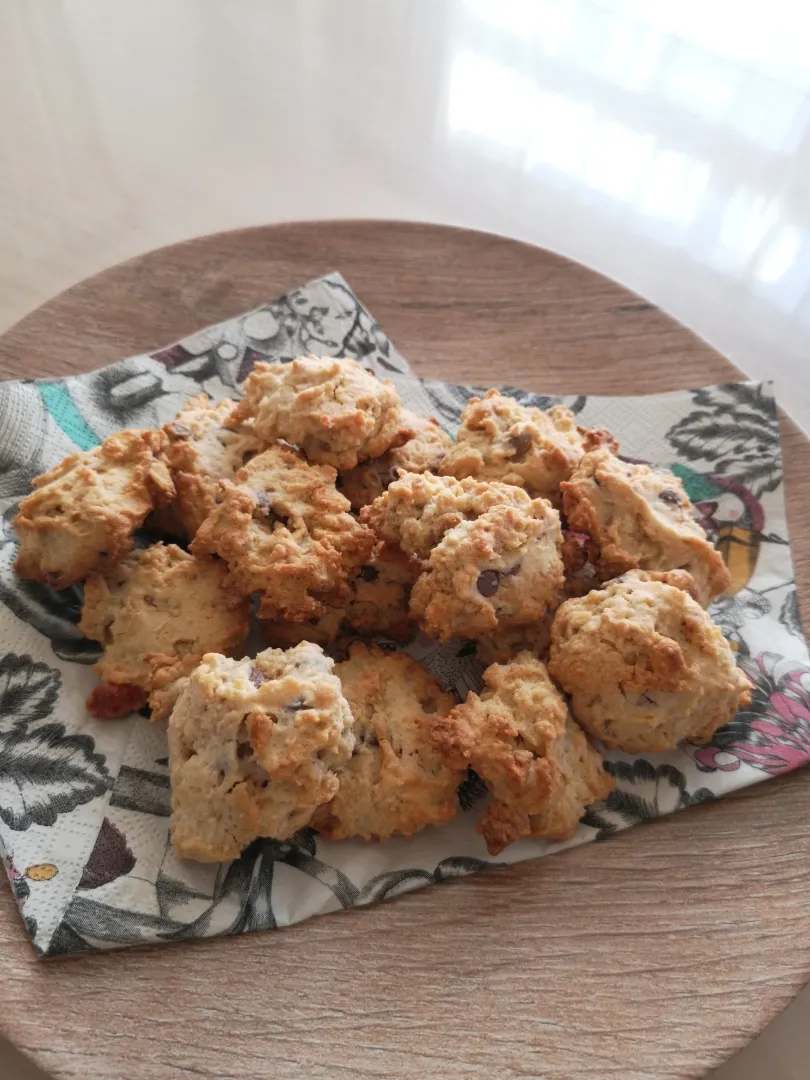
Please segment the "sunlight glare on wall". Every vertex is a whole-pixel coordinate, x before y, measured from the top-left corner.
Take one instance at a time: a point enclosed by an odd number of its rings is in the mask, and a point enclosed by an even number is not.
[[[550,56],[556,55],[572,27],[576,4],[575,0],[463,0],[463,10],[477,21],[524,40],[532,40],[540,50]]]
[[[585,172],[585,178],[589,186],[623,202],[629,202],[634,198],[644,170],[652,156],[656,140],[651,134],[638,132],[614,121],[606,121],[599,124],[592,145]]]
[[[470,50],[461,51],[453,60],[449,80],[447,114],[447,122],[451,132],[476,136],[507,149],[516,149],[524,145],[527,120],[531,113],[536,93],[530,81],[510,68],[485,58]]]
[[[570,176],[578,176],[583,167],[589,145],[592,141],[596,122],[596,111],[593,106],[586,103],[573,101],[560,94],[540,93],[536,99],[531,120],[525,166],[527,170],[539,165],[548,166]]]
[[[702,199],[708,187],[711,175],[710,163],[670,149],[663,148],[656,154],[644,178],[636,205],[638,210],[643,214],[674,225],[685,226],[695,219]]]
[[[742,188],[731,194],[723,213],[717,245],[707,261],[724,268],[741,268],[752,258],[767,234],[779,221],[781,206],[780,200],[756,193],[747,188]]]
[[[803,235],[794,225],[781,225],[764,247],[755,271],[755,276],[762,284],[773,284],[783,279],[795,265],[803,245]]]

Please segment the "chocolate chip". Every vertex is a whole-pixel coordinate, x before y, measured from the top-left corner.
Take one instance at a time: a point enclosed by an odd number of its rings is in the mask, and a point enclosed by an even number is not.
[[[188,438],[192,433],[191,429],[188,425],[174,421],[169,427],[170,433],[178,438]]]
[[[668,505],[677,506],[681,504],[681,499],[677,492],[671,489],[663,489],[659,494],[659,498]]]
[[[261,670],[252,666],[249,679],[253,686],[257,688],[271,680]]]
[[[513,576],[517,575],[520,571],[522,563],[518,561],[515,565],[508,570],[502,571],[503,576]]]
[[[252,755],[252,748],[249,742],[241,742],[237,744],[236,752],[238,760],[243,760]]]
[[[365,582],[375,582],[379,577],[379,572],[375,567],[368,565],[361,567],[360,576]]]
[[[310,707],[302,696],[299,696],[285,705],[285,709],[290,712],[295,712],[304,710]]]
[[[337,490],[342,489],[344,485],[344,481],[342,477],[338,474],[335,481],[335,486]]]
[[[497,592],[499,585],[499,573],[494,570],[483,570],[479,576],[477,582],[477,588],[480,594],[485,597],[491,597]]]
[[[286,519],[276,512],[272,507],[270,496],[266,491],[260,491],[255,494],[256,506],[253,512],[253,517],[263,517],[272,523],[279,523],[283,525],[287,525]]]
[[[519,432],[510,437],[511,444],[514,450],[513,459],[519,461],[524,459],[532,447],[532,438],[530,432]]]

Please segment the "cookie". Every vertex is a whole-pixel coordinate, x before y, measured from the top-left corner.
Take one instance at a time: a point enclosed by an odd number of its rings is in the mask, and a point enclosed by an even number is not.
[[[237,403],[230,399],[214,402],[204,393],[188,400],[178,416],[162,428],[168,440],[163,456],[170,469],[177,495],[175,504],[170,508],[176,516],[176,525],[162,513],[156,520],[168,531],[174,528],[180,536],[193,538],[203,521],[215,506],[217,482],[223,479],[233,480],[237,472],[267,445],[257,437],[249,423],[230,428],[226,423]]]
[[[604,449],[587,454],[562,486],[564,509],[570,528],[589,535],[591,559],[603,581],[633,569],[667,571],[679,568],[688,571],[695,580],[701,601],[705,605],[729,587],[730,576],[721,556],[708,540],[704,531],[694,517],[694,510],[679,478],[666,469],[654,469],[642,464],[625,463]]]
[[[285,648],[306,640],[325,646],[350,633],[383,637],[398,641],[409,641],[417,629],[409,613],[409,600],[412,586],[421,571],[420,564],[395,547],[380,544],[351,584],[350,596],[344,607],[328,609],[320,618],[299,622],[262,620],[262,629],[268,645]]]
[[[559,505],[559,487],[587,451],[601,445],[618,448],[611,434],[603,429],[589,430],[577,426],[573,412],[563,406],[556,406],[545,412],[534,407],[526,406],[492,388],[483,398],[471,398],[463,412],[456,442],[445,455],[438,470],[441,475],[499,481],[524,488],[532,497],[544,497]]]
[[[410,604],[411,612],[427,635],[443,640],[456,636],[477,638],[501,627],[525,625],[541,619],[549,607],[557,604],[564,575],[561,553],[562,537],[558,514],[545,499],[536,499],[524,507],[496,506],[471,521],[464,520],[447,532],[431,553],[425,569],[413,588]]]
[[[169,764],[172,793],[170,837],[178,857],[214,862],[238,857],[245,846],[259,836],[285,840],[310,822],[317,807],[331,799],[339,789],[336,769],[349,759],[354,745],[352,713],[332,670],[333,662],[315,645],[304,643],[288,651],[267,649],[254,659],[232,660],[210,652],[190,675],[174,707],[168,722]]]
[[[310,355],[297,358],[288,363],[256,363],[244,386],[245,395],[232,414],[232,423],[251,420],[258,436],[268,442],[283,439],[299,447],[311,462],[346,469],[352,468],[360,461],[381,456],[398,440],[404,441],[398,394],[389,380],[380,380],[349,358],[323,358]]]
[[[402,425],[407,431],[408,439],[403,445],[396,447],[380,457],[366,461],[352,469],[344,471],[339,475],[338,488],[350,501],[353,509],[358,511],[381,495],[399,475],[399,471],[416,473],[435,471],[453,442],[434,418],[425,418],[402,408]]]
[[[497,505],[528,507],[532,501],[525,491],[512,485],[436,476],[431,473],[418,474],[406,473],[389,486],[388,490],[360,512],[360,521],[370,526],[383,542],[400,546],[406,553],[426,562],[434,548],[448,531],[463,521],[474,519]]]
[[[202,658],[198,655],[188,655],[178,659],[159,653],[149,653],[146,658],[150,669],[148,704],[150,712],[150,718],[153,722],[168,719],[178,699],[188,683],[188,678],[199,665]]]
[[[545,665],[529,653],[520,653],[511,663],[491,665],[484,673],[485,688],[480,696],[474,693],[437,724],[436,740],[451,767],[470,766],[485,783],[493,798],[479,822],[476,830],[484,837],[489,852],[495,855],[520,837],[541,837],[562,842],[573,837],[585,808],[605,797],[615,785],[605,770],[601,758],[569,715],[564,699],[550,680]]]
[[[685,740],[704,744],[749,700],[750,683],[736,665],[731,649],[710,617],[682,587],[684,574],[648,574],[634,570],[583,597],[568,600],[559,607],[553,623],[549,665],[550,673],[570,696],[573,714],[585,730],[608,746],[615,746],[631,753],[663,752]]]
[[[221,561],[194,558],[175,545],[158,544],[129,554],[105,575],[93,575],[85,581],[82,615],[78,628],[83,635],[99,642],[105,651],[93,668],[103,683],[141,688],[143,704],[153,683],[149,654],[161,654],[168,665],[190,655],[200,659],[205,652],[223,652],[242,644],[249,631],[249,603],[226,584],[227,569]],[[112,690],[96,689],[87,705],[92,715],[101,716],[104,704],[114,698]]]
[[[217,497],[219,501],[198,531],[189,549],[196,555],[216,555],[225,560],[229,568],[228,583],[243,595],[261,593],[260,614],[263,618],[299,621],[324,615],[329,607],[338,607],[350,597],[350,584],[373,550],[376,536],[349,513],[349,503],[335,488],[336,471],[328,466],[311,466],[290,446],[278,443],[254,458],[237,473],[236,482],[220,481]]]
[[[437,679],[407,654],[386,652],[377,647],[357,642],[351,646],[348,659],[334,667],[354,716],[355,747],[351,758],[338,767],[339,789],[329,804],[318,811],[314,824],[326,839],[335,840],[356,836],[371,840],[384,840],[396,834],[408,836],[427,826],[445,823],[455,815],[458,806],[457,789],[465,774],[465,767],[448,767],[433,742],[433,732],[437,724],[454,706],[454,697],[443,691]]]
[[[115,565],[132,546],[132,535],[153,507],[169,503],[175,494],[168,470],[159,456],[166,442],[162,432],[127,430],[110,435],[99,447],[68,456],[55,468],[35,478],[32,492],[21,500],[13,525],[21,542],[14,569],[20,577],[37,581],[57,589],[65,589],[79,582],[89,574]]]

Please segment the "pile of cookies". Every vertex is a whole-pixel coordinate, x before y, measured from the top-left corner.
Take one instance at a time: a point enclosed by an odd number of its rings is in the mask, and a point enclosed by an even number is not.
[[[473,769],[492,795],[478,826],[492,854],[521,837],[570,838],[585,808],[606,796],[613,785],[593,740],[644,754],[710,738],[748,698],[749,685],[704,607],[729,585],[724,562],[706,537],[676,475],[623,460],[609,431],[579,428],[568,408],[538,411],[494,390],[468,404],[455,442],[435,422],[404,409],[394,388],[352,360],[306,356],[284,364],[257,363],[239,401],[192,398],[176,418],[158,431],[122,431],[38,477],[15,518],[18,575],[61,589],[85,583],[80,631],[103,648],[87,710],[102,719],[149,708],[153,720],[168,720],[172,841],[179,856],[210,861],[234,858],[256,836],[285,839],[309,824],[330,840],[352,837],[381,840],[446,822],[458,811],[457,789]],[[407,642],[419,630],[436,639],[471,638],[485,663],[484,690],[460,703],[416,660],[365,639]],[[266,646],[243,658],[249,634],[259,631]]]

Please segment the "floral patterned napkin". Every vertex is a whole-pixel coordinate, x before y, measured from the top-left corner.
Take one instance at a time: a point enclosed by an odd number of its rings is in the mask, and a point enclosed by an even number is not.
[[[800,622],[785,520],[778,428],[770,385],[743,383],[644,397],[548,397],[510,389],[518,400],[545,408],[562,399],[587,426],[608,426],[619,437],[624,455],[669,466],[680,476],[732,572],[732,594],[711,609],[755,687],[751,704],[717,734],[712,745],[641,758],[610,751],[607,763],[618,785],[605,802],[589,810],[569,844],[522,839],[493,861],[473,828],[483,791],[471,781],[460,791],[461,812],[451,824],[378,845],[356,841],[328,844],[307,828],[288,841],[256,840],[231,864],[207,865],[177,861],[166,839],[170,799],[165,728],[139,717],[102,723],[87,716],[82,702],[94,683],[95,645],[77,634],[81,589],[58,593],[13,575],[16,540],[10,522],[33,477],[78,448],[89,449],[117,428],[158,426],[173,417],[187,397],[204,390],[215,398],[235,394],[256,359],[286,360],[300,354],[351,355],[395,383],[408,407],[435,416],[452,433],[473,388],[418,379],[339,274],[331,274],[295,292],[149,356],[137,356],[95,372],[62,380],[0,383],[0,838],[9,877],[34,948],[47,957],[98,949],[274,928],[481,869],[543,856],[792,770],[810,758],[810,668]],[[461,695],[479,685],[481,668],[471,642],[439,644],[420,637],[407,648]]]

